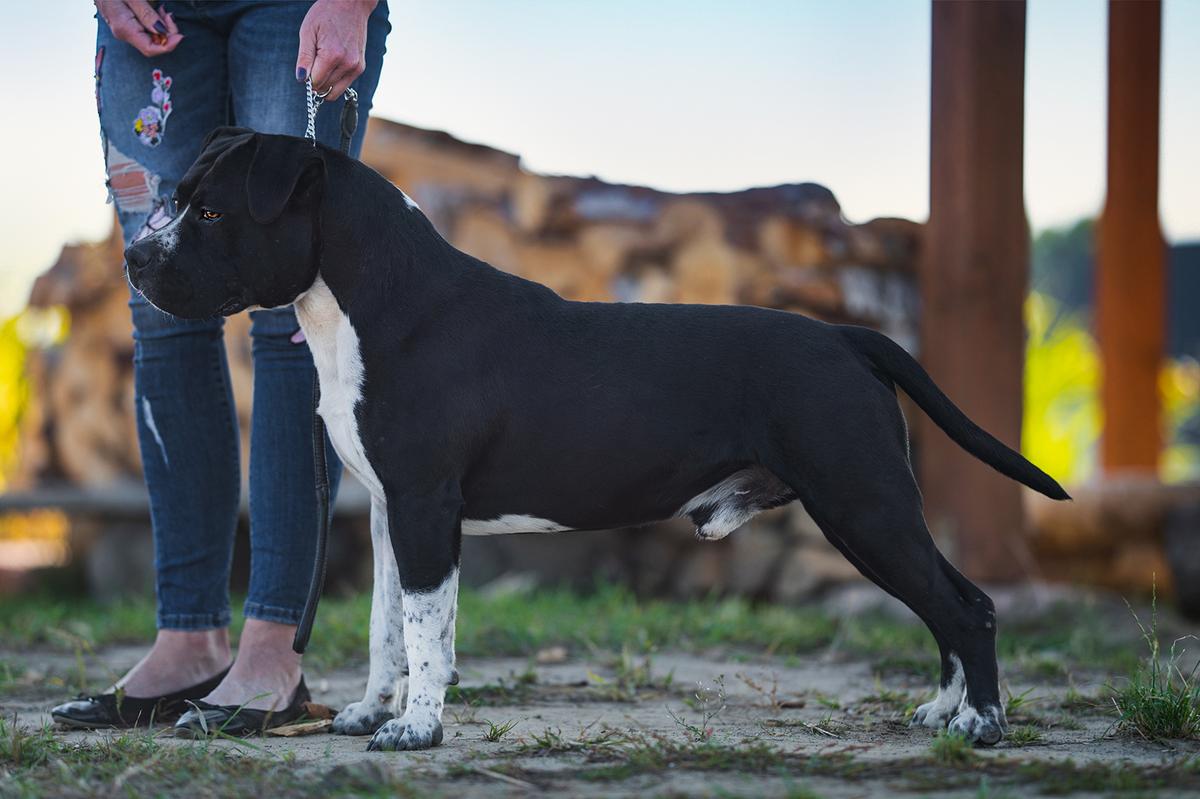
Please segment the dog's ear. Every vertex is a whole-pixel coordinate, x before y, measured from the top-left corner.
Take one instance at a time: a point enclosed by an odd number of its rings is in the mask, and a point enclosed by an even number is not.
[[[230,144],[237,143],[231,140],[251,135],[255,132],[249,128],[230,126],[219,126],[211,131],[206,137],[201,147],[202,154],[215,144],[222,151]]]
[[[246,194],[251,217],[260,224],[267,224],[277,220],[290,201],[303,195],[318,201],[325,174],[325,165],[322,151],[307,140],[256,135],[257,147],[246,177]]]
[[[175,192],[175,198],[181,207],[187,205],[197,186],[221,156],[238,146],[251,141],[255,131],[245,128],[222,126],[211,131],[203,142],[199,156],[180,181]]]

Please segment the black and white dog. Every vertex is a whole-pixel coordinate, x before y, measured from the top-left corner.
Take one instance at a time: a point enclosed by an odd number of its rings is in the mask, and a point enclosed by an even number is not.
[[[799,499],[835,547],[866,576],[908,605],[928,626],[940,647],[942,672],[937,698],[919,708],[912,722],[959,732],[974,741],[995,744],[1006,726],[998,685],[993,604],[938,552],[926,527],[895,389],[900,386],[954,441],[1000,472],[1052,498],[1068,498],[1056,481],[970,421],[901,348],[877,332],[754,307],[567,302],[548,288],[490,267],[446,243],[412,201],[388,181],[354,159],[302,139],[222,127],[213,133],[177,191],[178,213],[169,224],[126,250],[128,279],[156,306],[180,317],[196,318],[293,303],[315,360],[321,391],[320,411],[340,458],[371,492],[375,582],[370,627],[370,668],[365,697],[336,716],[335,732],[373,735],[369,749],[422,749],[440,743],[445,689],[457,679],[453,649],[461,535],[619,528],[688,515],[702,540],[720,540],[760,511]],[[406,671],[409,691],[403,715],[396,717]]]

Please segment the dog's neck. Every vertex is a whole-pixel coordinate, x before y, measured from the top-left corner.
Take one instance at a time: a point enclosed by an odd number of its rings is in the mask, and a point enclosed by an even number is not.
[[[367,166],[349,159],[340,158],[330,162],[330,176],[322,209],[322,241],[319,276],[344,312],[351,316],[401,312],[414,317],[433,304],[432,297],[442,292],[461,272],[461,254],[442,238],[422,212],[402,191]]]

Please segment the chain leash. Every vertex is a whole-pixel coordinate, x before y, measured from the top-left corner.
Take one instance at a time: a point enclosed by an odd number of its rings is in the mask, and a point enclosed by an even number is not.
[[[316,134],[315,125],[317,112],[329,93],[321,94],[313,90],[311,78],[307,78],[305,82],[307,115],[305,137],[316,144]],[[356,90],[352,88],[347,88],[343,96],[347,104],[343,112],[343,138],[342,147],[343,151],[348,151],[347,132],[349,126],[349,136],[353,136],[353,131],[357,124],[357,108],[358,96]],[[355,115],[347,127],[347,117],[351,111]]]

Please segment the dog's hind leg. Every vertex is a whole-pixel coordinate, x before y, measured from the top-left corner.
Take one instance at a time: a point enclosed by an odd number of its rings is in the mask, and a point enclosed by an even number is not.
[[[917,707],[909,726],[924,726],[933,729],[945,729],[956,712],[965,694],[965,677],[960,659],[950,648],[937,626],[926,623],[938,646],[941,664],[941,676],[936,697],[932,700]],[[841,552],[852,565],[884,591],[900,600],[905,601],[889,585],[881,580],[866,563],[862,561],[837,538],[829,538],[831,544]]]
[[[845,508],[831,514],[828,508],[809,508],[815,520],[840,549],[853,553],[852,563],[871,579],[904,602],[928,626],[938,643],[942,662],[942,676],[937,697],[914,714],[914,723],[937,728],[945,725],[971,740],[993,745],[1001,739],[1006,724],[999,696],[995,646],[995,614],[991,598],[959,574],[938,551],[925,526],[914,484],[903,502],[867,499],[852,512]]]
[[[858,410],[870,424],[858,425],[839,447],[782,446],[770,469],[794,490],[825,535],[866,576],[905,603],[930,628],[941,650],[943,673],[938,698],[924,707],[914,721],[928,725],[948,724],[950,729],[980,743],[993,744],[1001,739],[1006,724],[999,696],[995,646],[995,614],[990,598],[959,573],[938,552],[923,518],[920,495],[909,466],[903,437],[890,434],[902,424],[893,396],[870,397],[865,391],[855,399],[871,404]]]
[[[392,491],[387,492],[388,520],[392,548],[398,565],[404,621],[403,634],[410,674],[405,712],[401,717],[387,721],[379,728],[368,745],[369,750],[410,750],[430,748],[441,743],[443,735],[441,719],[447,687],[459,680],[455,669],[454,638],[458,587],[462,500],[457,484],[445,483],[420,493]]]
[[[336,734],[363,735],[374,733],[383,723],[397,715],[403,690],[403,679],[407,671],[403,633],[403,612],[399,572],[388,530],[386,503],[382,498],[371,501],[371,534],[374,563],[373,576],[374,580],[369,633],[369,675],[363,700],[347,705],[334,719],[332,730]]]

